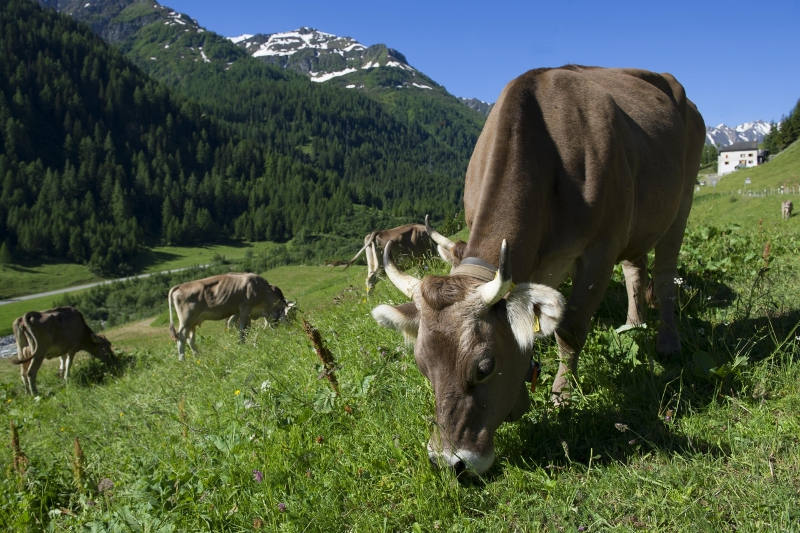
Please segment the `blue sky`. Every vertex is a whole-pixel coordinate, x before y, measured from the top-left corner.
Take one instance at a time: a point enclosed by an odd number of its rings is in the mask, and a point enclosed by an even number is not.
[[[675,74],[703,115],[707,125],[727,124],[731,126],[754,120],[777,121],[792,110],[800,97],[800,0],[714,2],[673,0],[668,2],[555,0],[549,2],[500,0],[447,2],[407,0],[393,2],[353,0],[335,1],[267,0],[161,0],[166,5],[195,18],[201,26],[228,37],[248,33],[277,33],[307,26],[338,35],[349,36],[367,46],[382,43],[403,53],[410,64],[442,85],[454,95],[494,102],[507,81],[532,68],[577,63],[590,65],[636,67]]]

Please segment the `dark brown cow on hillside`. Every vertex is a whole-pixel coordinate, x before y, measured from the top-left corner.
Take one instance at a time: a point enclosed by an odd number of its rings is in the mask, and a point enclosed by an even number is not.
[[[436,404],[436,424],[427,449],[432,462],[483,473],[494,460],[493,435],[503,420],[517,418],[527,409],[529,398],[524,385],[536,337],[554,333],[559,347],[560,364],[551,392],[556,403],[566,398],[593,316],[608,285],[615,262],[622,262],[629,299],[627,324],[641,325],[647,281],[647,251],[655,249],[654,290],[661,309],[657,348],[662,354],[680,351],[674,311],[677,258],[690,208],[705,133],[702,117],[673,76],[638,70],[568,66],[530,71],[509,83],[491,112],[476,145],[466,175],[464,198],[466,221],[471,230],[462,263],[447,276],[426,276],[422,281],[396,270],[386,249],[383,262],[390,280],[414,301],[398,306],[380,305],[373,310],[373,317],[382,325],[399,329],[415,340],[415,358],[422,373],[432,382]],[[571,274],[572,289],[566,305],[556,289]]]
[[[206,320],[220,320],[227,319],[232,315],[238,315],[240,335],[243,340],[245,328],[249,325],[251,316],[263,315],[269,320],[278,320],[285,317],[290,307],[277,287],[268,283],[264,278],[252,273],[228,273],[188,282],[172,287],[168,294],[168,301],[171,337],[177,342],[179,360],[184,360],[186,340],[194,352],[197,352],[194,337],[196,327]],[[176,332],[173,321],[173,306],[180,324]]]
[[[377,250],[383,250],[388,242],[392,242],[395,251],[415,257],[419,257],[433,250],[434,245],[437,245],[438,252],[447,261],[456,264],[460,261],[458,251],[463,250],[464,242],[454,243],[431,228],[426,215],[425,224],[408,224],[385,230],[372,232],[365,236],[363,246],[351,260],[347,262],[348,268],[363,252],[366,256],[368,269],[366,283],[368,294],[375,287],[381,266],[378,256]]]
[[[36,375],[44,359],[60,357],[59,374],[66,382],[74,356],[79,351],[86,351],[106,363],[111,362],[114,357],[110,342],[104,337],[96,334],[88,327],[82,314],[74,307],[60,307],[40,312],[36,311],[28,312],[14,321],[12,326],[17,345],[17,355],[10,359],[12,363],[21,365],[21,378],[27,392],[34,396],[38,394],[36,383]]]

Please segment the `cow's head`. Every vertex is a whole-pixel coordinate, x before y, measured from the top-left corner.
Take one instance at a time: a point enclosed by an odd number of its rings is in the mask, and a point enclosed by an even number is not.
[[[265,312],[265,316],[271,325],[280,321],[287,321],[292,320],[297,309],[296,302],[288,302],[285,298],[280,288],[275,285],[269,285],[275,299],[271,309]]]
[[[437,244],[437,251],[440,257],[452,265],[457,266],[462,261],[467,242],[460,240],[455,242],[451,240],[432,228],[429,221],[429,217],[426,213],[425,220],[425,224],[426,230],[431,239]]]
[[[105,363],[112,363],[115,359],[115,355],[111,347],[111,343],[106,337],[92,333],[92,342],[94,345],[93,355]]]
[[[420,280],[399,271],[391,261],[388,245],[384,252],[384,265],[389,279],[413,301],[399,306],[381,305],[372,310],[372,316],[381,325],[402,331],[407,339],[413,341],[416,364],[433,386],[436,406],[435,427],[428,444],[428,456],[434,464],[483,474],[494,461],[493,435],[502,422],[520,417],[529,407],[529,399],[524,382],[530,363],[534,339],[553,333],[563,309],[563,297],[551,287],[530,283],[512,284],[505,240],[501,248],[500,266],[493,280],[487,282],[468,275],[430,276]]]

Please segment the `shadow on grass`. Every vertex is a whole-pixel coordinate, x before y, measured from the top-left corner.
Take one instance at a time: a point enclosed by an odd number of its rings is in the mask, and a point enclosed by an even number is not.
[[[603,364],[592,364],[593,375],[585,376],[586,366],[582,367],[585,398],[577,391],[572,407],[558,408],[540,400],[522,420],[502,432],[503,454],[511,465],[524,469],[536,465],[558,471],[575,465],[626,463],[651,451],[685,455],[702,454],[714,457],[725,456],[731,452],[728,444],[713,437],[715,429],[712,423],[702,430],[708,437],[688,435],[674,426],[674,418],[709,407],[720,395],[741,398],[743,402],[756,401],[750,366],[772,356],[800,333],[800,310],[794,310],[779,316],[740,319],[727,324],[713,325],[709,322],[691,318],[681,320],[680,329],[685,340],[682,354],[673,358],[654,354],[655,329],[635,332],[640,363],[633,368],[608,346],[594,347],[592,356],[604,358]],[[502,473],[502,468],[494,467],[488,475],[487,481]],[[664,367],[659,373],[653,372],[647,359]],[[787,359],[776,357],[773,364],[778,365]]]

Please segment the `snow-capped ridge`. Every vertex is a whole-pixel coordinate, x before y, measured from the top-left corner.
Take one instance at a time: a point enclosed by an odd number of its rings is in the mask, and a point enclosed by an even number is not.
[[[758,121],[746,122],[731,128],[723,123],[713,127],[706,127],[706,144],[710,144],[720,148],[741,142],[760,142],[771,131],[771,125],[765,121],[757,120]]]

